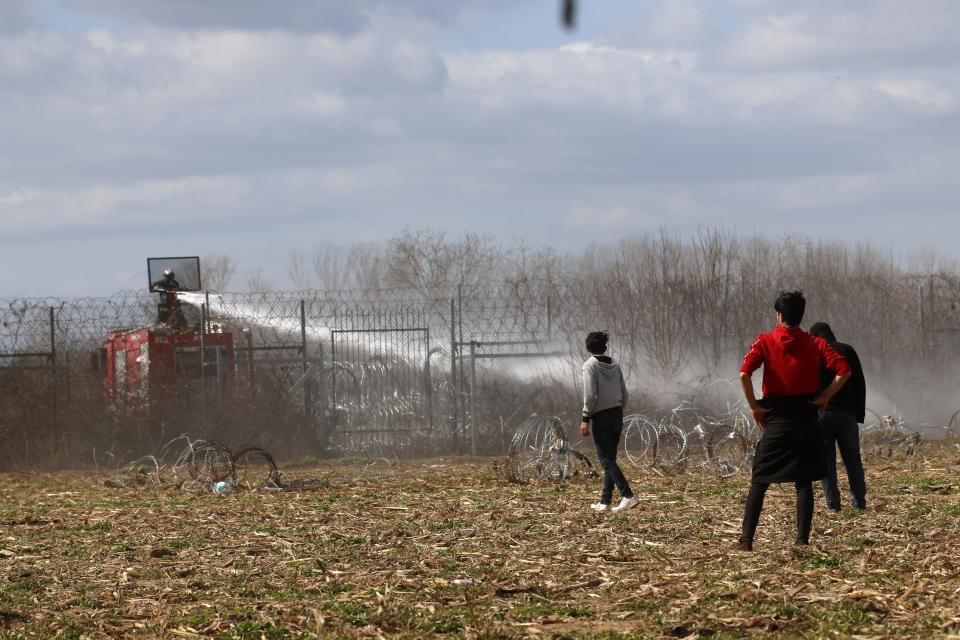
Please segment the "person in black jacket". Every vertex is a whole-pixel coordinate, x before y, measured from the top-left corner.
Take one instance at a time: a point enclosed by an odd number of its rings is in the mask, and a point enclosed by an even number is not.
[[[176,293],[182,289],[172,269],[168,268],[164,270],[163,278],[152,284],[152,290],[159,292],[160,300],[158,307],[158,322],[178,327],[184,326],[185,322]]]
[[[810,334],[824,339],[840,354],[845,358],[851,369],[851,376],[848,382],[831,400],[820,414],[821,433],[827,454],[828,474],[822,484],[828,508],[834,511],[840,511],[841,503],[836,464],[836,451],[838,447],[847,473],[853,508],[866,509],[866,483],[860,448],[858,423],[863,423],[865,416],[866,385],[861,363],[855,350],[850,345],[838,342],[829,325],[820,321],[810,327]],[[826,387],[832,379],[832,372],[821,370],[821,388]]]
[[[163,278],[153,283],[153,290],[161,292],[161,299],[165,299],[163,297],[171,292],[175,292],[181,289],[180,284],[176,279],[175,273],[172,269],[168,268],[163,271]]]

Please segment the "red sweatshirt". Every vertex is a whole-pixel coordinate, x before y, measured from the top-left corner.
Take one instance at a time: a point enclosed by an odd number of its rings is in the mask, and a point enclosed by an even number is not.
[[[750,375],[763,364],[762,392],[765,397],[814,394],[819,390],[821,366],[841,376],[850,370],[846,360],[833,349],[825,340],[813,336],[798,327],[786,328],[779,324],[772,332],[760,334],[747,352],[740,371]]]

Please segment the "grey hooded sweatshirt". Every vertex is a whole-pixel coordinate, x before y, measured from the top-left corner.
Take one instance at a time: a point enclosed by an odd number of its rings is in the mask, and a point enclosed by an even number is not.
[[[584,399],[583,414],[583,420],[589,422],[593,415],[603,410],[626,406],[628,399],[628,393],[620,366],[609,357],[602,356],[591,356],[583,365],[583,395]]]

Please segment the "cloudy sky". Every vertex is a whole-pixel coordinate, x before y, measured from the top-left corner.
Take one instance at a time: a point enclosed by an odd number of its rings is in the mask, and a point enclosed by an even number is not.
[[[287,286],[288,253],[317,244],[380,240],[407,227],[490,233],[509,242],[521,237],[567,250],[665,226],[683,231],[719,224],[749,235],[797,232],[854,242],[868,240],[902,255],[928,246],[960,258],[960,37],[960,3],[955,0],[581,0],[579,28],[567,33],[558,24],[559,0],[144,0],[2,0],[0,18],[0,295],[88,295],[144,286],[146,256],[222,253],[235,257],[240,267],[233,288],[243,289],[246,272],[258,267],[275,287]]]

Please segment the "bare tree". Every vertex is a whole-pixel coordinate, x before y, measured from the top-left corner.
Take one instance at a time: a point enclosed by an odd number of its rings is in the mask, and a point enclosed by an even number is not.
[[[349,261],[352,277],[353,286],[359,289],[370,291],[385,289],[385,275],[384,246],[377,244],[363,244],[352,250]]]
[[[247,276],[247,290],[250,292],[261,292],[270,291],[272,288],[267,282],[263,276],[260,268],[259,267]]]
[[[223,292],[228,287],[236,269],[236,262],[229,256],[222,254],[209,254],[201,258],[201,270],[205,284],[205,288],[210,291]]]
[[[288,273],[294,285],[297,289],[304,290],[312,288],[310,276],[306,269],[304,254],[299,250],[295,248],[290,250]]]
[[[472,285],[487,284],[491,282],[502,254],[490,236],[469,233],[452,242],[441,232],[407,230],[388,241],[386,285],[417,290],[430,299],[446,298],[459,284]]]
[[[369,290],[377,290],[382,288],[382,262],[383,246],[369,243],[362,243],[348,246],[339,245],[317,244],[314,248],[312,259],[313,270],[319,282],[319,288],[326,290],[358,289]]]
[[[563,259],[554,248],[541,245],[533,245],[524,240],[520,240],[503,254],[503,264],[505,268],[502,277],[505,282],[537,282],[554,284],[560,281],[566,271]]]

